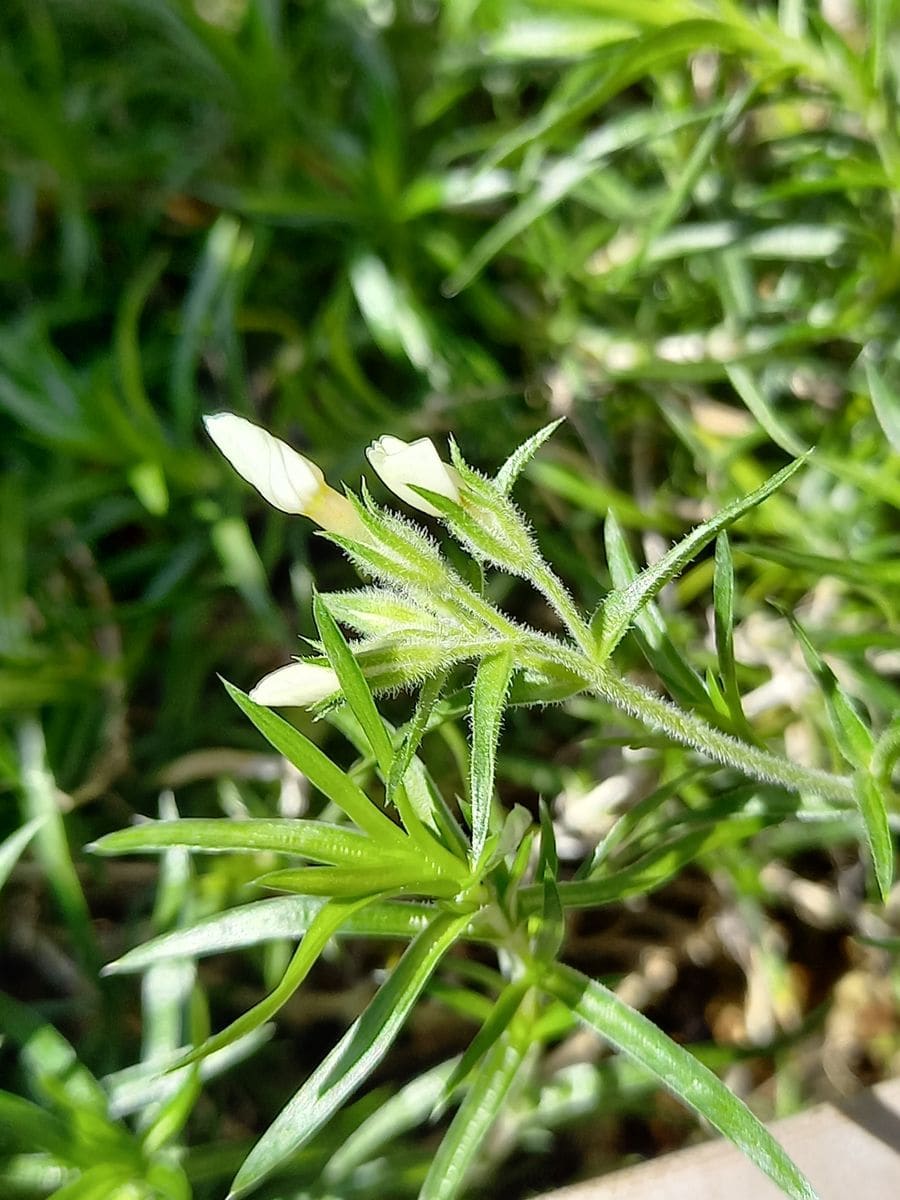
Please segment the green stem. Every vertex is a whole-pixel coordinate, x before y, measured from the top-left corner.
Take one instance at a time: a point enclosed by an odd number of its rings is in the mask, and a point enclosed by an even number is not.
[[[681,709],[638,685],[612,673],[606,668],[594,667],[580,673],[589,680],[591,690],[648,725],[665,733],[677,742],[696,749],[712,759],[740,770],[752,778],[782,786],[793,792],[811,792],[835,802],[852,802],[855,796],[851,779],[800,765],[745,743],[714,728],[701,719]]]
[[[539,562],[534,565],[533,571],[529,578],[532,583],[545,597],[560,617],[571,635],[585,655],[592,659],[596,651],[594,639],[580,612],[562,583],[545,563]]]
[[[512,621],[505,617],[495,608],[459,579],[451,582],[453,599],[476,617],[484,624],[507,637],[519,638],[523,632]]]
[[[795,793],[810,792],[839,804],[856,803],[852,779],[805,767],[746,743],[713,727],[700,718],[602,666],[592,663],[573,651],[567,651],[560,647],[553,655],[554,661],[585,681],[588,689],[653,729],[664,733],[678,743],[691,747],[713,760],[741,771],[749,777],[781,786]],[[538,658],[546,656],[547,646],[536,639],[533,648]]]

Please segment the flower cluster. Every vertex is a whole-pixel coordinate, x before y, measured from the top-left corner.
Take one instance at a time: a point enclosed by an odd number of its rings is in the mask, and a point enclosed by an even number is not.
[[[368,447],[368,460],[385,485],[400,499],[428,516],[437,516],[474,562],[476,576],[486,564],[525,579],[543,595],[560,619],[559,637],[513,622],[445,558],[435,540],[416,523],[376,505],[363,484],[361,497],[333,490],[317,466],[257,425],[228,413],[206,418],[207,432],[237,471],[279,510],[308,516],[347,554],[369,586],[320,598],[331,618],[360,635],[348,647],[372,694],[389,692],[435,680],[435,695],[450,668],[465,661],[478,663],[473,694],[473,727],[477,725],[478,678],[496,678],[503,705],[557,702],[585,688],[674,741],[698,749],[706,758],[733,766],[753,778],[842,803],[853,797],[852,780],[797,765],[721,730],[722,710],[703,688],[686,709],[621,676],[610,661],[614,649],[662,588],[723,530],[782,486],[805,461],[800,458],[693,530],[640,574],[631,569],[614,520],[607,520],[606,536],[614,574],[621,577],[588,621],[540,553],[532,529],[508,496],[516,477],[559,422],[546,426],[514,451],[492,479],[470,468],[451,439],[449,464],[426,437],[408,444],[387,434]],[[281,667],[258,682],[251,699],[270,706],[328,706],[339,701],[345,688],[333,652],[322,643],[319,654]]]
[[[415,583],[415,571],[429,585],[418,593],[418,608],[408,597],[382,589],[358,592],[334,598],[335,616],[364,634],[375,634],[359,655],[376,687],[381,677],[387,687],[425,676],[444,662],[448,643],[474,631],[461,627],[456,611],[435,611],[435,598],[443,592],[451,574],[431,542],[411,524],[381,515],[331,488],[319,467],[281,440],[250,421],[228,412],[205,417],[207,433],[235,470],[273,506],[286,513],[306,516],[337,541],[363,570],[387,582]],[[443,501],[463,513],[460,473],[442,459],[428,437],[408,443],[387,434],[374,442],[367,451],[369,462],[384,484],[401,500],[429,516],[442,516],[435,504]],[[308,706],[329,698],[338,691],[337,675],[324,663],[306,660],[291,663],[263,677],[250,694],[256,702],[271,706]],[[407,636],[406,663],[398,663],[395,647],[389,661],[377,652],[384,635],[404,626],[413,636]]]

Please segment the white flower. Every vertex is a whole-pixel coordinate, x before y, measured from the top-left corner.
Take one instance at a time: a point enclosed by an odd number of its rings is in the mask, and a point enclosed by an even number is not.
[[[358,537],[363,528],[351,504],[327,484],[320,468],[284,442],[250,421],[236,415],[224,412],[204,417],[204,423],[209,436],[238,473],[258,491],[269,504],[286,513],[306,515],[325,529]]]
[[[249,694],[252,700],[263,705],[278,707],[285,706],[297,707],[311,705],[331,695],[340,688],[337,675],[331,668],[305,662],[292,662],[263,677]]]
[[[423,437],[409,444],[393,436],[385,435],[374,442],[366,451],[369,462],[386,486],[408,504],[432,516],[440,515],[433,505],[413,491],[410,485],[426,488],[455,502],[459,502],[459,492],[455,481],[453,468],[442,462],[432,441]]]

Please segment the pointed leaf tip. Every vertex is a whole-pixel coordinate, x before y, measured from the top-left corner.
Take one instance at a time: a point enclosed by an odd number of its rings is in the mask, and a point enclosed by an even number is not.
[[[535,454],[565,420],[564,415],[551,422],[529,438],[510,455],[500,468],[495,478],[494,483],[498,490],[504,494],[508,494],[521,472]]]

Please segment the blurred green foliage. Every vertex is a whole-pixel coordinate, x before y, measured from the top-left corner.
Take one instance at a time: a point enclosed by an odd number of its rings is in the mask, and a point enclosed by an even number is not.
[[[896,0],[825,6],[803,0],[530,0],[7,0],[0,14],[0,313],[0,837],[35,819],[32,843],[8,842],[9,896],[37,897],[37,918],[10,901],[4,928],[4,985],[67,1031],[94,1073],[118,1071],[140,1056],[133,1022],[108,1023],[127,993],[95,972],[148,917],[150,886],[85,865],[80,846],[139,812],[156,812],[163,786],[191,813],[290,811],[290,787],[216,681],[216,671],[244,685],[297,651],[297,633],[312,634],[311,586],[342,586],[349,574],[305,524],[270,512],[218,462],[201,434],[200,414],[224,407],[256,417],[321,463],[333,482],[357,483],[370,437],[455,434],[482,466],[492,466],[551,416],[570,419],[528,474],[523,494],[546,553],[589,609],[610,584],[601,523],[611,507],[634,556],[643,560],[810,445],[817,451],[797,484],[742,522],[733,540],[738,677],[723,688],[761,689],[795,653],[790,633],[765,600],[800,611],[815,663],[824,652],[876,735],[874,754],[888,778],[897,755],[900,454],[900,366],[896,333],[900,282],[900,29]],[[497,772],[516,797],[590,791],[605,756],[633,732],[598,701],[582,699],[540,718],[511,719]],[[700,672],[717,666],[711,553],[662,596],[653,630]],[[826,767],[843,761],[824,702],[801,688],[799,671],[750,716],[757,736],[791,742]],[[769,829],[738,857],[721,856],[753,929],[765,927],[764,862],[853,844],[854,830]],[[274,1100],[251,1080],[252,1100],[195,1113],[192,1187],[210,1197],[241,1155],[208,1150],[208,1143],[264,1126],[290,1085]],[[561,1113],[635,1103],[627,1081],[601,1087],[599,1067],[571,1102],[550,1090],[520,1112],[525,1143],[544,1146]],[[226,858],[177,893],[156,928],[230,905],[248,876]],[[408,1144],[385,1181],[372,1169],[370,1194],[413,1193],[424,1159]],[[10,1085],[68,1121],[65,1095],[17,1066]],[[170,1052],[202,1024],[203,988],[177,1017],[181,1032],[158,1043]],[[182,1184],[152,1152],[141,1178],[175,1196]],[[46,1195],[56,1183],[9,1174],[9,1194]],[[665,774],[686,769],[686,753],[661,742],[653,751]],[[245,984],[278,977],[278,962],[248,957]],[[645,670],[641,636],[628,635],[620,663]],[[441,749],[451,779],[462,749],[450,730]],[[24,1026],[6,1014],[3,1068]],[[701,775],[690,794],[713,802],[718,786]],[[106,1177],[71,1195],[108,1195]],[[90,1159],[76,1135],[75,1167]],[[14,928],[32,928],[30,952]]]

